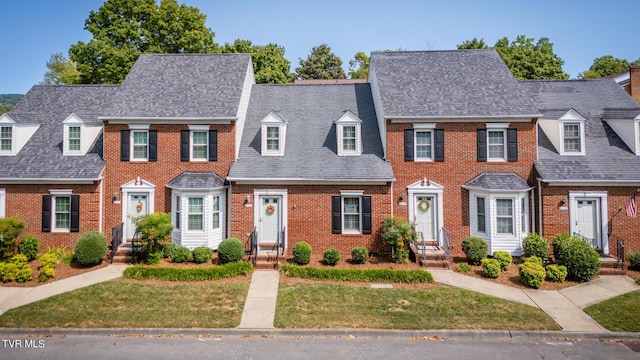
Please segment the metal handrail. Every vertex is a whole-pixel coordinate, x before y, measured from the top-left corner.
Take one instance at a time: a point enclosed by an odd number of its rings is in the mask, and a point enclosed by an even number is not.
[[[284,247],[283,245],[284,241],[285,227],[283,227],[281,231],[278,233],[276,245],[276,251],[275,268],[278,269],[279,267],[279,260],[281,248],[284,253]]]
[[[444,250],[444,251],[445,260],[447,260],[447,268],[450,269],[451,267],[451,250],[450,239],[450,235],[446,228],[442,227],[440,230],[441,232],[442,246]]]
[[[121,224],[113,227],[112,226],[111,246],[110,263],[113,263],[113,260],[120,244],[121,243],[123,227],[124,223],[119,223]]]
[[[624,248],[624,241],[622,238],[618,237],[616,241],[617,248],[616,251],[617,259],[617,263],[621,266],[621,270],[624,270],[625,255]]]
[[[258,252],[258,236],[257,229],[255,226],[251,234],[251,255],[253,259],[252,261],[254,266],[255,266],[257,262]]]
[[[142,251],[143,246],[139,238],[139,232],[137,228],[136,230],[131,241],[132,251],[132,256],[134,263],[139,261],[140,255]]]

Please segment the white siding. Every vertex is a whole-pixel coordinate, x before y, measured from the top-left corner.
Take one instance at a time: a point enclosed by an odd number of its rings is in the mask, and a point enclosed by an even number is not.
[[[616,133],[624,142],[631,150],[635,155],[640,155],[640,145],[638,142],[639,137],[638,134],[638,123],[634,121],[626,120],[606,120],[607,123]]]
[[[380,135],[383,148],[384,159],[388,158],[387,157],[386,122],[384,117],[384,113],[380,91],[375,72],[374,68],[374,64],[372,61],[370,64],[368,76],[368,81],[370,84],[371,91],[377,118]]]
[[[175,221],[176,199],[176,195],[180,196],[181,208],[181,214],[180,229],[174,229],[172,233],[172,242],[188,248],[192,250],[197,247],[206,246],[216,251],[225,234],[226,222],[226,189],[208,192],[186,192],[174,191],[172,209],[172,221]],[[188,230],[188,210],[189,198],[200,197],[204,199],[203,210],[203,230]],[[220,228],[213,230],[213,197],[219,196],[220,216]]]
[[[240,100],[237,114],[237,118],[235,126],[236,135],[235,144],[235,154],[236,160],[239,156],[240,145],[243,133],[250,97],[252,86],[255,82],[254,70],[252,65],[252,61],[249,60]]]
[[[560,128],[557,120],[543,120],[539,119],[538,124],[552,143],[558,153],[560,153]]]

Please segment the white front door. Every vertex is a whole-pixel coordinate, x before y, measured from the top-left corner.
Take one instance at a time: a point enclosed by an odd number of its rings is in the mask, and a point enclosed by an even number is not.
[[[435,215],[435,209],[437,208],[435,203],[436,199],[434,195],[415,195],[414,200],[414,221],[418,234],[418,240],[421,240],[420,233],[425,241],[434,241],[438,238],[436,236]]]
[[[127,224],[126,222],[127,228],[126,232],[127,234],[127,239],[132,239],[135,233],[136,227],[136,220],[141,216],[145,215],[149,213],[148,202],[148,194],[129,194],[128,204]]]
[[[577,199],[577,208],[576,217],[575,232],[586,238],[594,248],[602,249],[601,248],[599,232],[598,209],[599,208],[597,199]]]
[[[258,235],[259,243],[275,244],[278,239],[278,234],[280,230],[281,216],[281,197],[277,196],[260,196],[260,225]]]

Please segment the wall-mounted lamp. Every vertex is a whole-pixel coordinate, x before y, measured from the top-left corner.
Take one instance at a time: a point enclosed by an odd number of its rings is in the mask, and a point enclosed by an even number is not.
[[[564,206],[566,203],[566,198],[563,197],[560,201],[559,205],[562,206]]]
[[[120,203],[119,194],[117,191],[113,193],[113,197],[112,200],[114,204],[118,204]]]
[[[404,194],[401,194],[398,200],[399,203],[406,201],[405,200]]]
[[[246,205],[250,204],[250,195],[247,195],[244,201],[244,205]]]

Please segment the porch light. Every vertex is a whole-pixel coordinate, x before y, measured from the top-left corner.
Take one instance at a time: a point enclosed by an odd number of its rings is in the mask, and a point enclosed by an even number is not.
[[[119,194],[116,190],[116,192],[114,192],[113,197],[113,202],[115,203],[119,202]]]
[[[244,201],[244,205],[248,205],[250,202],[250,195],[247,195]]]
[[[564,196],[560,201],[560,206],[564,206],[566,203],[566,199]]]

